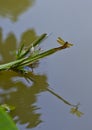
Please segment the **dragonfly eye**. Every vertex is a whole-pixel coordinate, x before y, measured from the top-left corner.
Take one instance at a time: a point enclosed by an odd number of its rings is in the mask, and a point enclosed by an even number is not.
[[[65,43],[69,44],[70,43],[66,41]]]

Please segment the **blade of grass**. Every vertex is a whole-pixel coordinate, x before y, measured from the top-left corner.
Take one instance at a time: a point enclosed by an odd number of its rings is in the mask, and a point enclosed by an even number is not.
[[[28,66],[28,65],[33,63],[40,59],[50,55],[56,52],[64,49],[67,48],[67,43],[62,46],[55,48],[49,50],[44,52],[32,57],[28,57],[24,62],[21,62],[19,67]]]
[[[64,45],[56,48],[51,49],[42,53],[38,54],[34,56],[24,57],[15,61],[1,65],[0,66],[0,71],[3,70],[12,69],[16,67],[18,69],[33,63],[39,60],[40,59],[50,55],[56,52],[64,49],[68,47],[68,43],[66,42]],[[43,34],[41,38],[42,40],[43,36],[44,38],[46,34]]]
[[[11,68],[12,67],[16,65],[20,65],[19,64],[27,59],[27,57],[14,61],[4,64],[0,65],[0,72],[2,70],[6,70]]]
[[[27,47],[26,48],[25,50],[24,45],[25,44],[22,45],[18,52],[17,57],[16,55],[17,59],[20,59],[24,57],[29,53],[31,48],[34,47],[40,43],[41,43],[41,41],[45,38],[47,34],[43,33],[45,34],[43,34],[38,38],[32,42],[32,44]]]
[[[26,49],[28,50],[22,50],[21,54],[18,56],[17,55],[17,59],[20,59],[24,57],[30,52],[30,48]]]
[[[24,49],[24,45],[23,43],[18,51],[17,56],[18,57],[20,57],[21,54],[23,49]]]
[[[41,43],[41,41],[48,35],[45,33],[43,34],[38,38],[34,41],[33,40],[32,44],[34,47],[39,44]]]

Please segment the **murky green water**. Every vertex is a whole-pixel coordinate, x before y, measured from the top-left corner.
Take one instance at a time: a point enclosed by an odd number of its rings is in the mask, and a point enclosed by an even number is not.
[[[92,43],[91,45],[92,21],[92,6],[91,8],[92,3],[91,0],[85,1],[75,1],[71,0],[67,1],[63,0],[63,1],[59,0],[55,1],[51,0],[50,1],[30,0],[15,1],[7,0],[9,1],[0,0],[0,64],[15,60],[14,55],[15,51],[21,43],[25,43],[27,45],[32,42],[35,38],[43,33],[52,34],[40,45],[43,50],[58,46],[56,40],[58,36],[60,36],[67,41],[71,42],[75,45],[70,48],[57,53],[46,58],[41,60],[39,65],[34,71],[29,74],[31,78],[30,80],[22,75],[15,72],[10,71],[0,72],[0,104],[7,103],[5,104],[14,105],[16,109],[10,113],[12,117],[15,121],[17,125],[20,130],[29,130],[33,129],[38,130],[38,129],[43,130],[71,130],[73,129],[78,130],[83,130],[92,129],[91,121],[92,119],[91,113],[92,107],[91,101],[92,97],[91,90],[92,92],[91,82],[92,72],[91,65],[92,67],[91,56],[91,51]],[[60,100],[47,89],[50,88],[60,96],[64,98],[70,102],[74,104],[81,103],[79,110],[85,113],[81,118],[69,113],[71,107],[66,104]]]

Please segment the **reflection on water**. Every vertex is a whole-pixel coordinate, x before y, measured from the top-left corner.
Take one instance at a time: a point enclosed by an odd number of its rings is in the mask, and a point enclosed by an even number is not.
[[[4,0],[0,0],[0,15],[4,17],[7,17],[14,21],[16,21],[17,20],[19,15],[21,14],[30,7],[34,4],[35,0],[12,0],[14,1],[10,0],[6,1]]]
[[[21,123],[19,124],[23,124],[27,123],[27,127],[35,127],[40,123],[43,121],[40,119],[40,115],[42,114],[36,112],[37,109],[41,109],[36,106],[37,99],[37,95],[42,92],[47,90],[48,85],[46,76],[44,75],[40,75],[34,74],[30,72],[29,76],[33,79],[32,84],[30,87],[28,87],[24,84],[23,84],[22,80],[25,80],[23,81],[27,82],[25,78],[20,75],[14,72],[9,72],[10,71],[6,72],[0,72],[0,87],[2,91],[1,95],[0,99],[1,98],[0,102],[1,104],[3,103],[12,104],[16,109],[11,113],[12,115],[15,119],[15,121]],[[16,80],[16,82],[13,81],[13,78],[18,78],[16,77],[21,77],[21,80]]]
[[[2,58],[2,60],[0,62],[4,63],[4,62],[7,62],[10,61],[14,59],[14,51],[16,50],[16,44],[17,44],[16,38],[13,33],[9,34],[7,37],[5,41],[3,41],[3,36],[2,36],[2,29],[0,28],[0,54]],[[13,52],[13,53],[12,52]],[[13,55],[12,55],[13,54]]]
[[[15,107],[15,110],[11,111],[11,116],[12,116],[16,123],[22,124],[26,124],[26,127],[29,128],[33,128],[39,125],[39,124],[43,122],[43,120],[41,118],[41,113],[36,113],[38,112],[36,110],[40,109],[37,105],[38,94],[39,94],[46,91],[58,98],[58,99],[62,101],[66,104],[72,107],[71,109],[72,114],[77,114],[79,117],[84,114],[78,110],[78,105],[76,105],[76,106],[70,103],[60,96],[50,89],[49,88],[49,84],[48,84],[46,75],[34,74],[33,72],[29,72],[28,74],[24,76],[15,72],[11,71],[2,71],[4,72],[0,72],[0,104],[6,104],[11,105]]]
[[[7,37],[4,42],[2,39],[3,38],[2,34],[2,30],[0,30],[0,63],[6,63],[9,61],[14,60],[14,56],[12,50],[15,51],[18,46],[17,42],[17,38],[12,34],[16,33],[19,39],[22,32],[26,30],[31,27],[35,28],[38,33],[48,32],[48,33],[52,32],[55,34],[50,40],[51,45],[46,42],[45,47],[48,46],[48,47],[52,46],[57,36],[61,36],[65,39],[68,39],[74,43],[74,47],[73,50],[66,51],[62,54],[57,54],[48,59],[47,64],[43,67],[39,67],[41,68],[40,72],[46,72],[50,86],[54,88],[55,87],[57,93],[62,93],[70,101],[76,103],[78,100],[82,104],[81,107],[82,111],[86,114],[80,119],[78,119],[74,116],[72,116],[66,112],[66,108],[59,103],[50,95],[44,99],[45,94],[40,97],[40,102],[37,102],[43,105],[41,111],[43,115],[42,117],[45,122],[45,125],[41,125],[40,130],[54,130],[58,129],[69,130],[76,129],[82,130],[86,130],[91,128],[90,124],[92,107],[91,100],[92,96],[91,91],[92,87],[91,86],[91,79],[92,75],[91,71],[92,63],[90,59],[91,53],[91,37],[92,27],[91,29],[92,21],[91,13],[92,9],[91,5],[92,1],[91,0],[87,1],[76,1],[72,0],[66,2],[65,0],[61,1],[62,0],[56,1],[48,1],[38,0],[35,7],[31,6],[35,0],[31,0],[29,4],[26,3],[30,0],[20,0],[16,3],[13,0],[12,5],[8,2],[11,0],[4,1],[6,0],[0,0],[0,17],[1,23],[0,25],[3,30],[4,37]],[[18,108],[12,113],[13,117],[17,120],[18,114],[22,113],[19,108],[23,109],[23,103],[22,107],[18,106],[16,100],[22,100],[23,94],[22,89],[29,90],[30,86],[35,84],[32,82],[27,82],[23,77],[18,75],[13,72],[0,72],[0,103],[7,103],[11,105],[11,103],[15,103]],[[23,40],[20,41],[26,43],[30,42],[31,37],[27,38],[28,33],[23,37],[22,35]],[[17,96],[18,87],[14,85],[21,84],[20,88],[21,88],[20,92]],[[36,115],[35,107],[32,106],[34,115]],[[17,98],[11,99],[9,95],[15,96]],[[14,32],[6,36],[12,29]],[[26,99],[24,104],[28,101],[29,97]],[[22,130],[28,130],[22,127]],[[13,24],[10,20],[15,21]],[[33,30],[34,34],[35,38],[36,34]],[[48,113],[44,112],[48,109]],[[24,115],[21,115],[21,117],[25,115],[27,114],[23,113]],[[41,115],[39,113],[39,121]],[[19,120],[20,122],[24,122],[20,119]],[[24,112],[28,113],[26,109]],[[28,12],[23,13],[27,10]],[[32,8],[32,10],[28,9]],[[10,74],[11,76],[9,80]],[[51,103],[49,99],[51,99]],[[12,100],[11,102],[8,100]],[[37,94],[36,97],[37,100]],[[46,70],[45,68],[46,65]],[[45,104],[44,102],[45,99]],[[47,99],[47,104],[46,102]],[[53,106],[53,111],[52,109]]]

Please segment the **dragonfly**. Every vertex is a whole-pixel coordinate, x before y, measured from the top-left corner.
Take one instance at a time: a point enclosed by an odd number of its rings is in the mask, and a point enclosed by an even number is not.
[[[70,43],[66,41],[66,42],[60,37],[58,37],[57,40],[57,42],[61,45],[67,44],[67,47],[70,47],[74,45]]]

